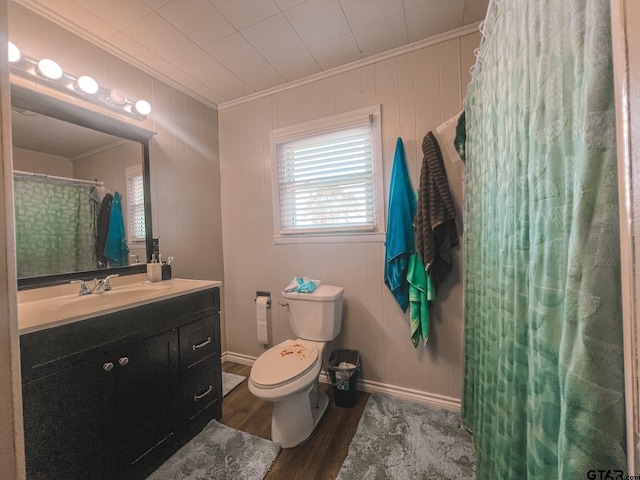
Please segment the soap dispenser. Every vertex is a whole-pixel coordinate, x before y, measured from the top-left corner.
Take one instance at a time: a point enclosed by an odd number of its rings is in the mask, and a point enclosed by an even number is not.
[[[147,263],[147,279],[151,282],[157,282],[162,280],[162,265],[158,261],[156,254],[154,253],[152,257],[151,263]]]

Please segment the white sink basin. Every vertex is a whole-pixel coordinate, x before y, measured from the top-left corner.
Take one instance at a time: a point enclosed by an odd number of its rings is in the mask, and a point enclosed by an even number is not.
[[[172,287],[168,285],[145,284],[136,286],[116,287],[111,290],[101,293],[95,293],[81,296],[79,295],[72,295],[50,300],[51,308],[56,310],[65,309],[73,309],[75,306],[83,309],[88,306],[95,307],[105,307],[142,300],[161,295]]]

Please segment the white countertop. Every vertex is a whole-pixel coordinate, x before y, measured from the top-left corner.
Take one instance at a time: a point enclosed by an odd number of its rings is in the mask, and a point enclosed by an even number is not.
[[[19,334],[25,334],[98,316],[145,304],[207,289],[221,286],[223,282],[215,281],[180,279],[176,278],[160,282],[152,283],[146,279],[146,273],[119,277],[111,279],[112,290],[103,293],[78,296],[79,284],[70,284],[18,291],[18,312]],[[93,288],[93,281],[88,283]]]

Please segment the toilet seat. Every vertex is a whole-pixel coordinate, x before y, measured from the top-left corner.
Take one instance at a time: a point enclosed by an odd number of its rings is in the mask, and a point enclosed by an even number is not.
[[[257,387],[263,389],[273,389],[292,382],[301,377],[311,370],[321,361],[317,346],[314,342],[297,339],[295,340],[287,340],[269,349],[258,358],[251,369],[250,381]]]

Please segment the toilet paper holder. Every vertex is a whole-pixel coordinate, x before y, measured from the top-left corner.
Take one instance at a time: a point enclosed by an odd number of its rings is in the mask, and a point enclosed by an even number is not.
[[[269,291],[256,291],[256,297],[253,301],[257,301],[258,297],[267,297],[267,308],[270,308],[271,304],[271,295]]]

